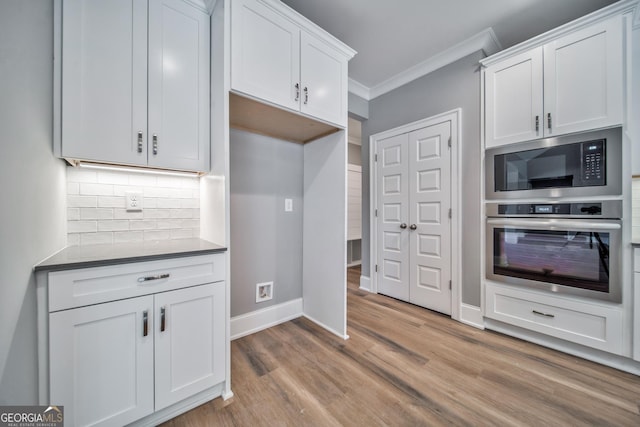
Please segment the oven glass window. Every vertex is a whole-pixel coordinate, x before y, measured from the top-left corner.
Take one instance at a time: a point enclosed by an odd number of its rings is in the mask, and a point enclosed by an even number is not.
[[[603,292],[609,292],[609,257],[610,235],[606,232],[548,231],[511,228],[493,228],[493,269],[495,274]]]

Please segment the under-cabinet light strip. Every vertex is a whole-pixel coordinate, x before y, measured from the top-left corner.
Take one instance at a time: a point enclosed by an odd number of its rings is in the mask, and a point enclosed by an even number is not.
[[[177,171],[154,169],[133,167],[129,166],[110,165],[104,164],[84,162],[78,162],[76,165],[81,168],[92,169],[126,172],[173,176],[186,177],[197,177],[201,175],[196,172]]]

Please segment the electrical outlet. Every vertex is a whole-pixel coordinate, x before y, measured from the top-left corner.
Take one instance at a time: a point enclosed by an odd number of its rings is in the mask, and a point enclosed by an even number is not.
[[[285,212],[292,212],[293,210],[293,206],[292,199],[288,198],[286,198],[285,201]]]
[[[260,283],[256,284],[256,303],[267,301],[273,299],[273,282],[266,282],[264,283]]]
[[[125,192],[125,196],[126,206],[125,204],[126,211],[143,211],[143,196],[142,192]]]

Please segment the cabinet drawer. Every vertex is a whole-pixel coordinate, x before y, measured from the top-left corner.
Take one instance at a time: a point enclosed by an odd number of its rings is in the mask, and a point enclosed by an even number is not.
[[[634,271],[636,272],[640,272],[640,249],[636,249],[638,248],[634,249]]]
[[[55,272],[49,273],[49,311],[51,312],[110,301],[128,298],[208,283],[225,280],[225,254],[212,254],[199,256],[179,258],[172,258],[161,260]]]
[[[486,284],[485,303],[485,316],[506,323],[612,353],[622,354],[622,310],[617,308],[598,304],[593,304],[510,288],[490,284]]]

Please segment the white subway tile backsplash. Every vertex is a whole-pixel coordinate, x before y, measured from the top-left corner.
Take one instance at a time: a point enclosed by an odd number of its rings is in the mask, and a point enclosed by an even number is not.
[[[199,236],[200,179],[151,175],[135,173],[84,170],[70,167],[67,170],[67,197],[68,243],[72,245],[153,240],[180,239]],[[125,210],[125,193],[132,191],[140,192],[143,196],[143,210],[130,212]]]
[[[113,209],[109,208],[80,208],[80,219],[85,220],[98,220],[113,219],[114,215],[113,213]]]
[[[169,230],[145,230],[144,233],[144,241],[161,240],[167,240],[171,239],[171,234]]]
[[[108,244],[113,243],[113,233],[109,232],[98,232],[96,233],[84,233],[80,234],[80,245],[101,244]]]
[[[98,222],[98,231],[124,231],[129,230],[130,226],[128,225],[130,224],[128,220],[103,220]]]
[[[150,230],[157,229],[157,221],[153,220],[132,220],[128,223],[130,224],[130,229],[133,230]]]
[[[92,221],[79,220],[75,221],[68,221],[68,233],[91,233],[97,231],[97,221]]]
[[[141,231],[128,231],[124,232],[113,232],[113,239],[114,243],[138,242],[144,241],[144,233]]]
[[[86,196],[72,195],[68,195],[67,199],[68,207],[97,207],[97,196]]]
[[[68,182],[67,185],[67,194],[72,195],[78,195],[79,193],[79,184],[74,182]]]
[[[80,183],[80,194],[83,195],[109,196],[113,196],[113,185],[104,184],[84,183]]]
[[[67,220],[69,221],[82,219],[80,217],[80,208],[67,208]]]

